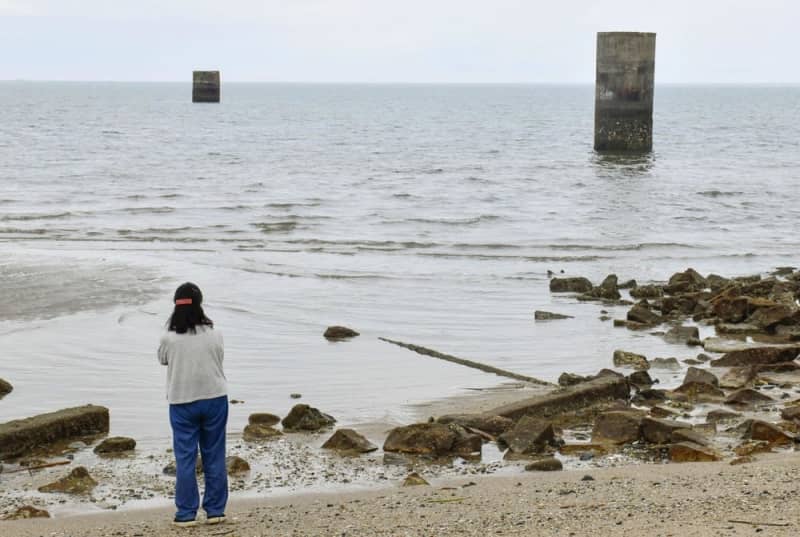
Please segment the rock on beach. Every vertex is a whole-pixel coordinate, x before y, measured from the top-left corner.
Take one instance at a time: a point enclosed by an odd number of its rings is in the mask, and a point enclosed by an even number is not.
[[[343,454],[361,454],[375,451],[379,448],[373,444],[365,437],[352,429],[338,429],[322,446],[323,449],[333,450]]]
[[[134,450],[136,446],[136,442],[134,439],[126,437],[111,437],[104,440],[94,448],[94,453],[99,454],[116,454]]]
[[[331,326],[326,329],[323,335],[326,339],[331,340],[338,340],[349,339],[360,335],[358,332],[350,328],[342,326]]]
[[[98,484],[91,476],[85,467],[79,466],[74,469],[66,476],[52,483],[39,487],[39,492],[50,493],[85,494],[89,494]]]
[[[383,450],[387,452],[395,452],[413,455],[421,455],[437,457],[462,456],[469,456],[481,450],[482,440],[480,436],[469,433],[461,426],[454,424],[428,423],[421,423],[396,428],[390,431],[384,443]]]
[[[0,399],[1,399],[5,396],[13,391],[13,387],[10,383],[5,380],[1,378],[0,379]]]
[[[336,423],[336,419],[329,415],[323,413],[319,410],[306,404],[298,404],[293,407],[288,415],[282,419],[282,424],[285,431],[315,431],[332,426]]]

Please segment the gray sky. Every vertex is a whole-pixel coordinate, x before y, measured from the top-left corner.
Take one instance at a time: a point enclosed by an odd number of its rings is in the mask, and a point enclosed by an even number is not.
[[[224,81],[411,82],[593,82],[595,32],[612,30],[657,31],[656,78],[658,82],[771,83],[800,83],[800,30],[800,0],[559,0],[133,0],[0,0],[0,79],[187,81],[193,69],[221,69]]]

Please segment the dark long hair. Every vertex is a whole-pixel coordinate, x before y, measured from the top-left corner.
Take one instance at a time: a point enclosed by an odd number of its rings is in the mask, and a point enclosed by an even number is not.
[[[167,323],[168,330],[181,334],[189,332],[193,334],[196,333],[196,325],[213,327],[213,321],[206,316],[201,306],[203,298],[202,292],[197,285],[188,282],[179,286],[175,292],[174,297],[174,309]]]

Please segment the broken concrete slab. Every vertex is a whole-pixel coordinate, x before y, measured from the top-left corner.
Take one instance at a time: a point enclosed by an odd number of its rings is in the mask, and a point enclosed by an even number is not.
[[[44,449],[57,443],[94,435],[105,434],[109,433],[109,410],[103,406],[87,405],[62,410],[0,424],[0,459],[8,459],[21,456],[35,449]]]

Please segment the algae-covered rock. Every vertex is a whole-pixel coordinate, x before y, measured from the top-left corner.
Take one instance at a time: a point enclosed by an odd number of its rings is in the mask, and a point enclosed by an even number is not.
[[[126,437],[110,437],[102,441],[99,445],[95,447],[94,452],[98,454],[116,454],[134,450],[136,446],[136,442],[134,439]]]
[[[411,472],[404,480],[402,486],[406,487],[411,486],[429,486],[429,484],[421,475],[416,472]]]
[[[290,412],[282,421],[283,428],[287,431],[295,431],[299,430],[306,431],[314,431],[333,426],[336,422],[335,418],[329,415],[323,413],[317,409],[306,404],[298,404],[293,407]]]
[[[284,433],[274,428],[269,426],[258,424],[249,424],[244,428],[242,439],[248,442],[254,442],[272,440],[282,437]]]
[[[352,429],[338,429],[322,446],[322,448],[336,451],[342,454],[361,454],[375,451],[379,448],[373,444],[365,437]]]
[[[81,466],[74,469],[66,476],[52,483],[39,487],[39,492],[50,493],[87,494],[91,492],[98,484],[91,476],[85,467]]]
[[[260,425],[270,427],[277,425],[281,421],[280,417],[274,414],[262,412],[263,413],[254,413],[250,415],[248,419],[248,423],[252,425]]]
[[[331,340],[336,340],[349,339],[360,335],[358,332],[350,328],[342,326],[329,326],[323,334],[326,339]]]
[[[238,456],[233,455],[225,458],[227,473],[230,475],[241,475],[250,472],[251,468],[248,462],[244,459]]]
[[[5,380],[1,378],[0,379],[0,399],[1,399],[6,395],[12,392],[13,391],[13,387],[10,383]]]

